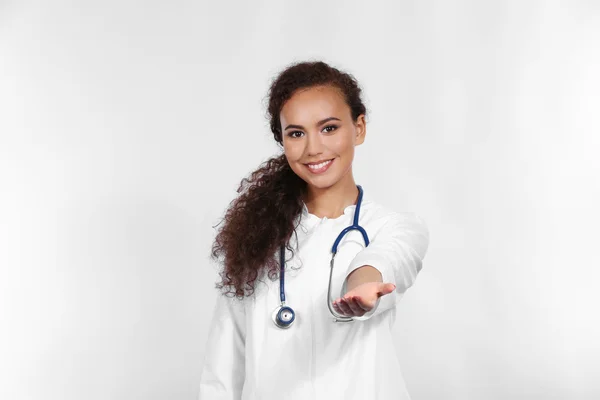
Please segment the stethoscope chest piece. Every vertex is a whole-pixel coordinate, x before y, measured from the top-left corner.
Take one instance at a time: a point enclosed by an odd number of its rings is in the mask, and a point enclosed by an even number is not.
[[[277,327],[286,329],[290,327],[293,323],[295,319],[295,313],[292,308],[288,306],[284,306],[280,305],[274,310],[272,314],[272,318],[274,322]]]

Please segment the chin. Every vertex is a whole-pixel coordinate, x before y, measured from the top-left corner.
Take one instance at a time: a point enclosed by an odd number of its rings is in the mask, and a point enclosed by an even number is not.
[[[300,178],[310,186],[321,189],[327,188],[332,186],[341,178],[333,174],[320,176],[311,175],[310,172],[303,171],[302,170],[300,174],[298,171],[294,171]],[[304,169],[307,168],[302,165],[298,168]]]
[[[308,185],[318,189],[325,189],[333,186],[340,180],[335,177],[329,177],[322,179],[320,178],[308,177],[308,179],[303,178],[303,179]]]

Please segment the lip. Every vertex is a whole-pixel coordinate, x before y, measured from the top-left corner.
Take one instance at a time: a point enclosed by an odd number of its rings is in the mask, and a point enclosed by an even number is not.
[[[318,170],[315,170],[309,167],[308,165],[310,165],[319,164],[320,162],[315,163],[305,164],[306,168],[313,174],[322,174],[328,170],[335,161],[335,159],[330,159],[327,165]],[[323,162],[325,161],[320,161]]]
[[[334,159],[325,159],[315,162],[305,163],[305,165],[314,165],[319,164],[323,162],[332,160]]]

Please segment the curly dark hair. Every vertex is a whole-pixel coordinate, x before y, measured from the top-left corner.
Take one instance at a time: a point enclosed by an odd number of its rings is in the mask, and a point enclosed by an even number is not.
[[[217,289],[227,289],[226,293],[241,298],[254,293],[254,283],[266,272],[272,281],[279,276],[279,248],[284,245],[293,255],[293,250],[288,243],[297,226],[293,225],[302,211],[303,199],[307,192],[307,184],[291,168],[284,153],[263,162],[248,178],[243,178],[236,192],[240,195],[232,201],[223,219],[225,223],[218,233],[212,246],[211,256],[213,260],[221,261],[224,267],[220,274],[222,280],[215,285]],[[280,112],[285,103],[297,90],[320,86],[328,86],[336,88],[340,91],[349,107],[354,121],[362,114],[366,114],[366,108],[361,99],[361,89],[353,76],[343,72],[321,61],[307,61],[290,64],[272,80],[268,93],[268,102],[267,115],[275,141],[283,148],[283,142]]]

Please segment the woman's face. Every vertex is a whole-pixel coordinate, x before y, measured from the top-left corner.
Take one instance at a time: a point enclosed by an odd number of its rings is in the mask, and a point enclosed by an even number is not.
[[[284,105],[280,113],[285,156],[293,171],[311,187],[322,189],[332,186],[344,178],[352,178],[351,169],[354,156],[354,147],[363,143],[366,132],[364,115],[360,115],[356,121],[352,120],[350,108],[345,102],[340,92],[336,89],[329,86],[319,86],[297,91]],[[333,160],[317,168],[311,168],[307,164],[318,164],[329,160]]]

